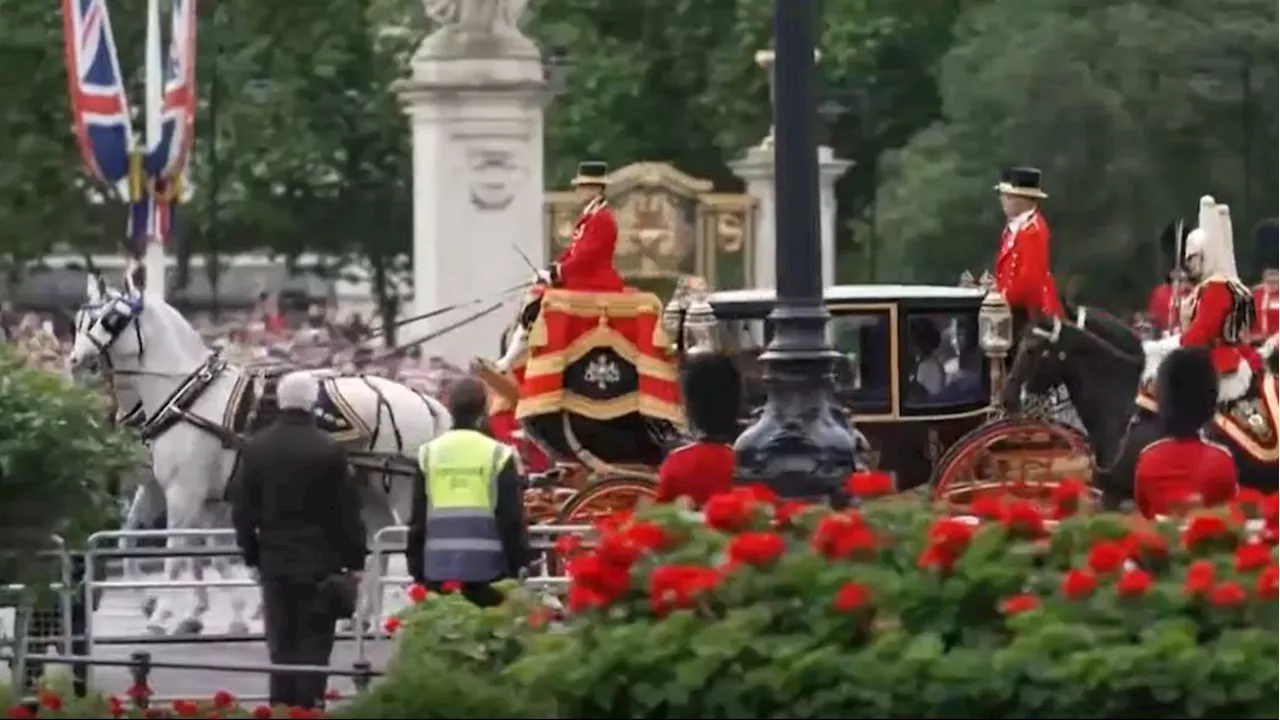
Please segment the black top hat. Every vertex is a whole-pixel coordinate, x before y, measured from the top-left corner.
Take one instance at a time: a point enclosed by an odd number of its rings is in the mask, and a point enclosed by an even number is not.
[[[1049,196],[1041,190],[1041,180],[1042,174],[1039,169],[1028,167],[1015,167],[1002,171],[1001,182],[993,188],[1002,194],[1014,195],[1037,199],[1042,199]]]
[[[572,186],[589,185],[607,186],[608,182],[608,165],[605,161],[591,160],[579,162],[576,175],[571,182]]]
[[[1256,256],[1255,261],[1263,272],[1280,270],[1280,228],[1275,217],[1261,222],[1256,231]]]

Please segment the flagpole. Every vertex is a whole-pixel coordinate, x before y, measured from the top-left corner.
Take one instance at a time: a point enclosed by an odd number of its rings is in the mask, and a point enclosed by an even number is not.
[[[162,109],[164,93],[164,74],[162,61],[159,0],[148,0],[145,58],[145,132],[146,154],[152,154],[162,140]],[[148,215],[144,261],[147,279],[146,292],[164,300],[166,285],[166,259],[157,216],[158,204],[164,201],[156,196],[157,177],[149,177],[147,182],[150,186],[147,193]]]

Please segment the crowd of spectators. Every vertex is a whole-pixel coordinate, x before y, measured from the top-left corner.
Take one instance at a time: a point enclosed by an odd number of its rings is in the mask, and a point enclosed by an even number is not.
[[[438,358],[425,355],[419,346],[388,349],[377,339],[371,339],[368,323],[358,314],[352,313],[340,320],[333,308],[314,304],[304,314],[283,314],[274,310],[269,302],[264,302],[252,310],[223,312],[216,320],[206,313],[192,313],[189,318],[211,348],[221,352],[228,361],[243,366],[266,364],[288,364],[300,367],[330,369],[346,374],[369,374],[395,379],[420,391],[439,396],[463,371]],[[17,312],[6,305],[0,307],[0,337],[26,359],[28,366],[56,372],[62,371],[73,340],[74,328],[51,313]]]

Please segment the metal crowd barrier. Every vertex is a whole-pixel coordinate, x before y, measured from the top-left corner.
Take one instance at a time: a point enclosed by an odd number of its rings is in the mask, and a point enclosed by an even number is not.
[[[40,554],[56,563],[55,579],[42,588],[34,588],[18,583],[0,584],[0,608],[12,610],[13,622],[7,633],[0,626],[0,650],[5,652],[11,673],[11,679],[15,690],[21,688],[28,679],[31,658],[41,655],[51,645],[56,645],[62,654],[72,653],[73,599],[74,586],[72,557],[63,538],[54,534],[51,538],[51,549]]]

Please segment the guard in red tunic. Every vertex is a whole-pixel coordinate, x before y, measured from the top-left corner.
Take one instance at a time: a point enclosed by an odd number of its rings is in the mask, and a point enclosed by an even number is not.
[[[548,270],[538,272],[534,283],[543,287],[552,286],[574,291],[589,292],[623,292],[623,282],[613,263],[617,237],[617,222],[604,194],[608,183],[608,164],[601,161],[584,161],[579,164],[577,174],[572,183],[582,204],[582,211],[575,224],[570,244]],[[541,293],[537,294],[522,310],[518,329],[511,339],[507,352],[497,363],[496,370],[507,372],[519,355],[527,349],[528,333],[541,310]]]
[[[1201,346],[1176,349],[1166,357],[1159,371],[1156,392],[1163,437],[1142,449],[1139,455],[1135,475],[1134,497],[1140,510],[1147,517],[1175,514],[1190,508],[1217,505],[1233,500],[1238,489],[1238,475],[1234,459],[1228,448],[1204,439],[1203,431],[1214,415],[1217,402],[1217,373],[1209,351]]]
[[[1262,343],[1280,331],[1280,260],[1277,256],[1280,251],[1280,240],[1277,229],[1277,220],[1273,218],[1263,222],[1257,230],[1257,263],[1262,269],[1261,283],[1253,289],[1255,312],[1254,322],[1251,331],[1251,340],[1255,343]]]
[[[1164,356],[1177,347],[1206,347],[1219,376],[1219,402],[1225,402],[1241,398],[1251,389],[1254,375],[1263,369],[1262,357],[1248,342],[1249,329],[1254,319],[1253,293],[1239,281],[1233,247],[1233,236],[1229,208],[1219,204],[1209,195],[1200,200],[1199,226],[1188,235],[1185,253],[1186,270],[1191,280],[1197,283],[1189,303],[1184,305],[1183,332],[1179,335],[1144,345],[1148,359],[1145,377],[1152,377]]]
[[[1062,317],[1064,313],[1056,285],[1050,270],[1050,230],[1038,207],[1038,201],[1047,197],[1041,188],[1041,172],[1036,168],[1018,167],[1005,170],[997,187],[1002,209],[1007,219],[995,261],[995,283],[1014,313],[1019,329],[1029,319],[1044,316]]]
[[[659,469],[658,502],[671,502],[680,497],[689,497],[696,507],[700,507],[713,495],[732,489],[735,466],[735,458],[732,445],[737,438],[742,394],[741,378],[730,357],[708,352],[696,352],[686,357],[682,365],[682,388],[688,422],[697,440],[669,453]]]

